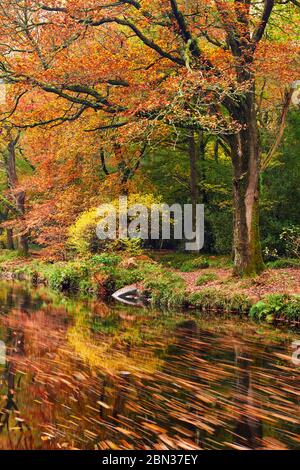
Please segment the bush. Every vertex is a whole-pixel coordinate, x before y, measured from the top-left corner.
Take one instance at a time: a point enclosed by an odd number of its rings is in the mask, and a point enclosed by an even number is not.
[[[94,255],[90,260],[90,262],[91,266],[96,267],[100,265],[109,266],[117,266],[121,261],[121,257],[118,255],[110,253],[104,253],[100,255]]]
[[[288,255],[286,256],[300,258],[300,227],[295,225],[289,225],[291,226],[285,228],[282,232],[279,238],[285,242],[286,253]]]
[[[80,283],[85,280],[87,281],[89,278],[89,272],[86,266],[74,263],[70,263],[66,265],[61,265],[57,264],[49,275],[49,286],[53,289],[59,291],[76,291],[80,290]]]
[[[143,252],[142,245],[143,247],[143,240],[142,240],[138,238],[134,239],[126,238],[124,239],[120,239],[113,241],[110,242],[109,245],[110,250],[115,251],[123,251],[127,253],[132,256],[138,256],[142,254]]]
[[[270,268],[275,269],[296,268],[300,267],[300,260],[290,259],[277,259],[277,260],[270,262],[266,265]]]
[[[121,251],[125,251],[131,254],[140,254],[143,241],[141,238],[137,238],[131,239],[127,238],[112,240],[100,240],[97,236],[96,230],[98,225],[105,218],[98,214],[97,208],[94,208],[81,214],[77,220],[69,229],[69,234],[68,243],[69,247],[78,253],[84,255],[96,253],[102,250]],[[143,195],[137,194],[131,194],[128,198],[128,209],[134,205],[139,204],[145,206],[148,210],[149,215],[153,204],[161,205],[161,198],[150,194]],[[108,204],[106,216],[114,215],[118,215],[120,210],[119,203],[119,199],[115,199]],[[116,228],[118,232],[118,226]]]
[[[70,247],[80,254],[96,253],[99,241],[96,234],[96,228],[99,218],[97,214],[97,209],[95,208],[90,210],[83,213],[77,220],[74,225],[69,228],[69,236],[68,243]]]
[[[269,322],[273,322],[274,320],[283,318],[289,320],[300,320],[300,296],[296,295],[293,296],[277,294],[273,294],[260,301],[253,305],[250,311],[250,318],[257,320],[264,320]]]
[[[238,294],[228,295],[227,293],[219,291],[218,289],[203,289],[202,291],[194,293],[189,296],[189,303],[191,306],[199,308],[203,311],[210,311],[214,310],[221,311],[228,313],[232,312],[233,313],[237,312],[240,313],[248,313],[251,307],[251,303],[249,299],[243,294]]]
[[[138,282],[143,280],[143,276],[141,272],[137,269],[132,270],[124,269],[117,269],[112,275],[115,281],[115,289],[117,290],[122,288],[128,285],[134,284]]]
[[[150,273],[144,273],[144,280],[143,284],[153,306],[162,306],[170,308],[175,307],[182,307],[186,303],[185,284],[184,280],[176,274],[156,268],[155,276]]]

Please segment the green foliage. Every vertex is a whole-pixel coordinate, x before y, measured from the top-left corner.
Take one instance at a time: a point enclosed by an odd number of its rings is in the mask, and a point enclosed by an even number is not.
[[[300,260],[291,259],[285,258],[281,258],[274,261],[269,262],[267,265],[267,267],[274,269],[297,268],[299,268],[300,266]]]
[[[196,284],[197,286],[201,286],[213,281],[217,280],[218,278],[218,276],[214,273],[207,273],[202,275],[197,279]]]
[[[111,274],[114,280],[115,284],[115,290],[121,289],[122,288],[128,285],[134,284],[138,282],[143,280],[143,276],[142,272],[138,269],[131,270],[125,269],[119,269],[121,268],[114,270]]]
[[[295,255],[288,252],[286,242],[281,236],[286,227],[300,227],[300,212],[299,208],[300,194],[300,161],[299,157],[300,147],[300,115],[299,111],[295,109],[291,109],[288,116],[288,120],[284,138],[279,150],[277,159],[272,166],[263,173],[261,180],[261,222],[262,244],[264,250],[267,248],[270,253],[276,252],[276,257],[286,256],[287,257],[294,257]],[[266,261],[276,259],[266,257]],[[268,149],[272,142],[268,142]]]
[[[185,282],[181,277],[173,273],[163,270],[156,269],[155,276],[149,273],[145,274],[145,278],[143,284],[150,298],[152,305],[157,306],[162,306],[170,308],[175,307],[181,308],[186,303],[185,286]]]
[[[232,238],[232,168],[230,159],[225,156],[220,146],[217,160],[214,150],[215,141],[213,137],[205,135],[206,148],[205,155],[197,160],[199,203],[205,203],[205,253],[229,254],[231,250]],[[185,136],[181,135],[180,146],[162,147],[155,149],[155,153],[147,155],[143,163],[143,169],[150,180],[168,204],[179,203],[183,204],[191,203],[189,183],[190,173],[188,149]],[[179,248],[179,243],[171,246],[165,243],[164,248]],[[178,139],[178,134],[173,140]]]
[[[206,234],[206,238],[210,236],[212,238],[208,247],[209,251],[218,254],[230,254],[232,249],[233,229],[233,218],[232,209],[230,205],[226,204],[219,207],[210,207],[210,209],[206,211],[206,218],[205,222],[207,227],[209,228],[209,232]],[[222,171],[221,167],[219,171]]]
[[[157,252],[152,254],[152,256],[155,260],[161,264],[166,267],[177,269],[180,269],[183,264],[185,263],[193,260],[199,258],[199,254],[183,252],[179,251],[170,251],[166,252],[162,251],[163,252]]]
[[[180,270],[183,272],[191,272],[196,271],[202,269],[206,269],[210,267],[210,264],[208,260],[206,259],[201,258],[197,258],[197,259],[186,262],[181,266]]]
[[[296,295],[293,296],[277,294],[274,294],[267,297],[253,305],[250,311],[250,318],[257,320],[262,320],[272,322],[277,319],[300,320],[300,296]]]
[[[49,276],[49,286],[53,289],[59,291],[76,291],[80,290],[80,286],[81,282],[85,280],[87,281],[89,277],[89,270],[85,265],[77,263],[69,263],[65,265],[57,264],[53,269]],[[84,285],[86,288],[86,284],[81,284]]]
[[[285,242],[285,251],[287,255],[293,257],[300,258],[300,226],[292,225],[289,226],[284,228],[279,238]]]
[[[18,251],[9,250],[5,250],[4,249],[0,250],[0,263],[2,263],[16,260],[22,258],[19,253]]]
[[[120,256],[113,253],[104,253],[99,255],[95,255],[89,260],[89,264],[94,267],[101,266],[101,265],[108,266],[116,266],[121,262],[121,258]]]
[[[203,311],[220,311],[230,313],[248,313],[251,307],[251,303],[248,297],[243,294],[229,294],[223,291],[216,289],[211,288],[207,288],[202,290],[198,292],[192,293],[189,297],[189,304],[194,307],[198,308]]]

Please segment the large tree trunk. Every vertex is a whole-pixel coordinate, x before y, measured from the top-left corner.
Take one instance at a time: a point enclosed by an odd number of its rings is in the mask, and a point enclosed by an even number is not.
[[[193,208],[193,230],[196,230],[196,212],[199,194],[198,191],[198,186],[197,163],[197,151],[194,132],[195,131],[191,130],[188,139],[189,150],[190,170],[190,192],[191,200]]]
[[[200,167],[199,176],[201,183],[204,183],[206,179],[205,162],[206,151],[207,141],[205,135],[203,131],[199,131],[198,138],[198,150],[199,154],[198,156]],[[204,185],[202,185],[202,188],[200,192],[200,199],[204,205],[208,205],[209,201],[208,194],[206,190]]]
[[[253,276],[262,272],[264,267],[261,250],[259,227],[259,184],[260,162],[260,142],[253,100],[252,96],[249,96],[240,112],[240,121],[243,127],[237,134],[231,137],[230,141],[234,174],[233,187],[234,217],[234,254],[235,274],[242,276],[244,275]]]
[[[18,248],[21,254],[27,256],[29,251],[28,233],[26,228],[25,225],[22,229],[21,227],[21,232],[18,238]],[[17,193],[15,197],[16,197],[16,202],[17,208],[20,214],[24,217],[26,208],[25,206],[26,196],[25,191],[20,189]]]
[[[8,181],[16,203],[16,207],[18,211],[22,226],[20,234],[18,238],[18,249],[23,255],[27,255],[29,250],[28,235],[27,231],[22,219],[24,218],[26,208],[25,204],[26,196],[24,189],[18,188],[18,183],[19,185],[16,169],[16,151],[15,151],[18,138],[10,142],[8,146],[7,173]]]

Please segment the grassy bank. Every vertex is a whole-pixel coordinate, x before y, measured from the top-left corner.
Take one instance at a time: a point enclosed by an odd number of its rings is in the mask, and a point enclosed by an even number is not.
[[[217,312],[239,315],[247,315],[253,319],[271,322],[285,322],[295,325],[300,325],[300,271],[298,262],[294,260],[283,260],[282,264],[272,265],[261,276],[254,279],[237,279],[232,276],[230,259],[225,257],[209,257],[194,255],[164,253],[153,253],[132,257],[110,253],[106,253],[72,261],[50,263],[37,257],[21,258],[13,252],[3,251],[0,255],[0,270],[2,278],[26,280],[35,285],[43,284],[56,291],[63,292],[78,292],[83,295],[93,296],[109,300],[113,292],[127,285],[137,285],[150,305],[161,308],[193,308],[204,313]]]

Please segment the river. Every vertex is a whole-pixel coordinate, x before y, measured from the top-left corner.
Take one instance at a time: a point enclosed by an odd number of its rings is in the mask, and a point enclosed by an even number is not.
[[[35,289],[25,284],[0,282],[0,338],[1,342],[0,389],[0,449],[158,449],[300,449],[300,368],[292,360],[292,342],[300,339],[299,331],[290,331],[255,323],[237,317],[215,316],[207,317],[191,312],[163,312],[60,296],[44,288]]]

